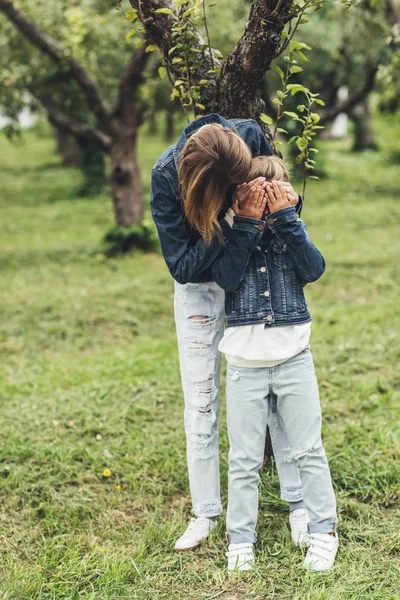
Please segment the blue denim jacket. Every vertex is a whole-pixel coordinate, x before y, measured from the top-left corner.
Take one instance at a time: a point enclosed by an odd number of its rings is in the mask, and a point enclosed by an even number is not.
[[[152,175],[151,210],[158,231],[163,255],[170,271],[175,280],[182,284],[211,281],[212,277],[211,265],[218,256],[232,235],[237,235],[223,219],[227,206],[222,209],[219,218],[223,232],[222,241],[215,237],[210,245],[206,245],[197,231],[190,227],[185,218],[178,186],[178,163],[181,152],[187,140],[193,132],[202,126],[209,123],[219,123],[224,127],[232,128],[239,134],[249,147],[253,156],[271,154],[271,149],[261,128],[255,121],[248,119],[226,119],[215,113],[197,119],[185,128],[176,144],[168,148],[159,158],[153,168]],[[297,206],[301,210],[301,202]]]
[[[261,220],[235,215],[232,237],[212,266],[213,280],[226,291],[226,300],[225,307],[228,327],[233,326],[264,323],[266,327],[301,324],[311,320],[303,290],[304,285],[317,280],[325,271],[325,261],[318,249],[312,243],[305,224],[298,218],[295,207],[291,206],[270,214],[265,220]]]

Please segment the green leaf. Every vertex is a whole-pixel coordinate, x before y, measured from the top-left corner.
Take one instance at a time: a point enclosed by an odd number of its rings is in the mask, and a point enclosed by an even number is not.
[[[172,9],[164,8],[159,8],[161,9],[157,9],[153,12],[160,14],[164,14],[169,15],[174,14],[174,11]]]
[[[282,80],[283,81],[285,77],[284,73],[280,67],[274,63],[271,66],[272,69],[279,74],[279,75]]]
[[[311,175],[310,174],[309,178],[312,179],[319,181],[319,177]]]
[[[261,113],[260,116],[260,120],[264,123],[271,125],[273,122],[272,118],[265,114],[266,113]]]
[[[299,120],[299,118],[297,114],[298,113],[288,111],[284,111],[284,113],[283,114],[288,116],[296,120]]]
[[[125,14],[126,19],[131,23],[135,22],[138,18],[138,16],[136,12],[133,8],[128,8]]]
[[[137,49],[141,49],[139,48],[143,47],[147,40],[146,39],[142,39],[140,40],[139,40],[136,46]]]
[[[183,80],[179,79],[175,81],[174,85],[177,86],[183,85],[186,83]]]
[[[305,105],[300,104],[300,105],[297,106],[297,110],[301,113],[303,113],[306,108]]]
[[[289,46],[290,50],[294,51],[303,50],[301,49],[311,50],[311,47],[306,44],[305,43],[293,40],[292,39]]]
[[[290,91],[292,96],[299,92],[303,92],[305,93],[309,92],[309,90],[300,84],[290,84],[287,86],[287,90]]]
[[[280,98],[282,99],[286,97],[285,93],[283,91],[279,90],[278,89],[277,94],[279,97]]]
[[[199,81],[199,85],[206,85],[211,83],[211,80],[202,79]]]
[[[138,33],[138,30],[136,29],[132,29],[125,35],[125,39],[128,40]]]
[[[282,105],[282,102],[277,98],[273,98],[272,100],[272,104],[277,105]]]
[[[167,70],[164,66],[160,66],[158,70],[159,77],[162,79],[166,76],[167,72]]]
[[[277,128],[277,130],[276,131],[280,133],[283,133],[288,134],[287,130],[286,130],[282,128]]]
[[[323,100],[319,99],[316,99],[314,100],[318,105],[325,106],[325,102]]]
[[[304,70],[299,66],[292,66],[291,68],[290,66],[289,72],[292,74],[301,72]]]
[[[316,124],[320,121],[320,116],[316,113],[311,112],[310,115],[311,120]]]
[[[304,150],[307,148],[308,144],[307,140],[301,137],[296,140],[296,144],[300,150]]]
[[[196,102],[196,107],[199,108],[199,109],[204,111],[205,110],[205,106],[203,104],[197,103]]]
[[[304,60],[304,61],[309,62],[309,60],[303,52],[299,50],[296,50],[296,52],[297,56],[298,56]]]
[[[157,45],[148,45],[146,49],[146,53],[149,53],[154,51],[158,49]]]

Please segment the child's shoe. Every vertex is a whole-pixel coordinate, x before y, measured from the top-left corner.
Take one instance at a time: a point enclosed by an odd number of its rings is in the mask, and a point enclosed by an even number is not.
[[[292,511],[289,516],[289,520],[291,531],[291,535],[293,543],[297,546],[305,544],[306,539],[305,539],[308,532],[309,515],[307,509],[302,508]]]
[[[309,567],[311,571],[327,571],[333,567],[339,544],[337,532],[332,535],[325,533],[311,533],[306,536],[307,538],[305,541],[309,547],[304,562],[304,566]]]
[[[244,571],[251,570],[254,565],[254,561],[253,544],[249,543],[231,543],[226,554],[228,558],[228,574],[232,574],[235,570],[240,571]]]
[[[199,547],[201,540],[207,538],[209,534],[216,526],[216,522],[210,519],[203,517],[198,517],[196,518],[191,518],[190,522],[185,532],[180,536],[176,542],[174,549],[181,552],[193,550]]]

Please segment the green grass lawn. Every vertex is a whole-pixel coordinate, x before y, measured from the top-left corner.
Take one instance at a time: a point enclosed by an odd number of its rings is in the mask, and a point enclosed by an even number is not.
[[[306,289],[314,320],[312,342],[324,413],[324,438],[338,500],[340,549],[335,569],[326,574],[309,574],[302,569],[302,552],[290,544],[287,507],[279,498],[278,478],[272,468],[262,473],[256,572],[227,580],[225,569],[224,518],[198,553],[174,554],[172,547],[190,515],[183,426],[183,411],[172,308],[173,283],[160,254],[136,254],[110,259],[103,254],[102,237],[113,223],[110,197],[79,198],[80,173],[62,168],[47,130],[28,134],[17,147],[0,138],[1,213],[0,438],[0,598],[9,600],[120,599],[177,599],[394,600],[400,598],[399,434],[398,421],[400,376],[399,299],[400,232],[399,223],[400,164],[395,160],[400,124],[379,119],[374,126],[382,151],[350,154],[350,140],[321,143],[326,178],[309,184],[304,213],[312,237],[327,259],[327,271],[322,280]],[[148,199],[150,168],[166,142],[143,134],[140,144],[144,189]],[[221,458],[223,498],[226,506],[227,439],[224,409],[221,422]]]

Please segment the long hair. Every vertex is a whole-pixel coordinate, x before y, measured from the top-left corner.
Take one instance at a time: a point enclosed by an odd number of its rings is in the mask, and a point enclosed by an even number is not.
[[[184,146],[179,165],[179,176],[181,196],[183,201],[186,217],[191,226],[198,230],[206,243],[210,243],[215,235],[222,233],[218,220],[218,215],[224,203],[230,185],[246,181],[251,165],[252,154],[246,144],[236,132],[228,128],[223,128],[217,124],[211,124],[202,127],[191,136]]]

